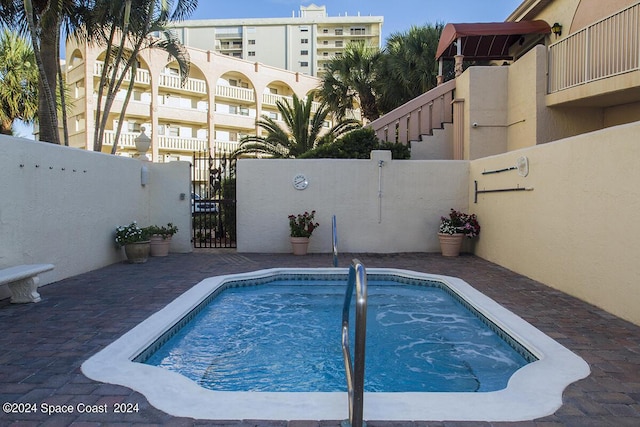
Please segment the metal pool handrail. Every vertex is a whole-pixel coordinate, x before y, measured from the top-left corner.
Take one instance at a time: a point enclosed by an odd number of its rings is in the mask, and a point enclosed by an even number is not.
[[[333,260],[333,265],[334,267],[338,267],[338,247],[337,249],[338,241],[337,232],[336,217],[337,216],[333,215],[332,220],[332,238]]]
[[[365,268],[358,259],[353,259],[350,267],[342,315],[342,349],[346,373],[349,403],[349,422],[351,427],[363,427],[363,404],[365,360],[366,319],[367,305],[367,281]],[[349,314],[354,286],[356,295],[355,342],[354,350],[355,358],[355,363],[352,362],[349,346]]]

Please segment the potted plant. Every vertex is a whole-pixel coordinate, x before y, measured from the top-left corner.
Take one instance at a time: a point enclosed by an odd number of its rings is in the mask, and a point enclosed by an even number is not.
[[[438,234],[441,247],[442,256],[458,256],[462,243],[463,237],[472,238],[478,236],[480,231],[480,226],[475,214],[468,214],[451,209],[448,217],[442,216]]]
[[[319,225],[318,223],[314,221],[315,209],[310,214],[307,210],[302,214],[288,216],[290,228],[290,239],[294,255],[305,255],[307,252],[309,240],[313,232]]]
[[[154,225],[147,227],[147,232],[150,237],[150,256],[168,256],[172,236],[178,231],[178,227],[169,222],[166,226],[162,226]]]
[[[140,228],[135,220],[132,223],[126,226],[117,226],[115,233],[115,241],[118,248],[124,247],[127,260],[131,263],[143,263],[147,261],[150,250],[150,244],[148,232],[145,228]]]

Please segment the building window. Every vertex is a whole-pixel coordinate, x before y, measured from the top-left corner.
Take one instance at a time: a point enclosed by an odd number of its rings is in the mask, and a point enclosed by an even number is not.
[[[334,30],[334,34],[337,35],[343,35],[343,29],[341,28],[337,28]]]
[[[329,41],[325,40],[323,41],[323,45],[328,45],[329,43]]]
[[[268,117],[273,120],[278,120],[278,113],[276,112],[268,112]]]
[[[299,27],[301,32],[307,32],[309,31],[309,27],[307,26],[302,26],[300,27]]]
[[[343,47],[343,41],[335,41],[335,47]]]
[[[129,122],[128,125],[128,132],[133,133],[140,133],[141,129],[141,127],[140,123]]]
[[[300,66],[303,67],[308,67],[309,65],[310,64],[306,61],[302,61],[301,63],[300,61]]]
[[[350,29],[350,34],[353,35],[365,35],[366,33],[366,29],[363,27],[354,27]]]
[[[301,50],[300,55],[303,56],[307,56],[309,54],[308,50]]]
[[[323,52],[323,56],[327,57],[329,54],[328,52]]]
[[[310,41],[306,38],[302,38],[304,39],[301,39],[301,44],[308,44],[309,42]]]
[[[248,44],[250,45],[254,45],[256,44],[256,40],[254,39],[250,39],[249,41],[248,39]]]
[[[248,54],[249,57],[252,57],[256,55],[255,51],[249,51]]]
[[[325,29],[322,30],[323,34],[328,34],[329,30],[325,28]]]

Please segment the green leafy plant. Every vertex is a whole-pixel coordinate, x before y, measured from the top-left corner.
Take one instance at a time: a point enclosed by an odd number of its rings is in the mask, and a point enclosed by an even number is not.
[[[369,159],[371,155],[371,150],[391,150],[393,159],[410,159],[410,147],[401,143],[387,142],[381,141],[377,138],[372,128],[361,128],[361,129],[353,130],[332,142],[323,144],[312,150],[306,152],[298,157],[301,158],[338,158]]]
[[[478,236],[481,228],[475,214],[468,214],[452,209],[451,209],[448,217],[442,216],[439,231],[440,233],[453,235],[454,234],[463,234],[468,238],[472,238]]]
[[[117,226],[115,233],[115,242],[117,247],[121,247],[127,244],[148,241],[149,239],[149,234],[147,228],[140,228],[135,220],[132,223],[126,226]]]
[[[178,232],[178,227],[172,224],[173,223],[169,223],[165,226],[161,226],[153,225],[146,228],[146,232],[150,235],[158,235],[165,239],[172,236]]]
[[[288,216],[290,228],[290,237],[311,237],[313,232],[320,224],[314,221],[315,209],[310,213],[306,211],[302,214]]]

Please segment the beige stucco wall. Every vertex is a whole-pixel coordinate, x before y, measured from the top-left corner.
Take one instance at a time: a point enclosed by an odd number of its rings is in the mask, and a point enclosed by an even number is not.
[[[576,11],[571,22],[570,31],[573,32],[577,31],[601,19],[636,3],[637,0],[580,0]]]
[[[640,119],[640,102],[625,104],[611,107],[604,109],[604,126],[606,127],[633,122]]]
[[[239,252],[290,252],[288,215],[314,210],[320,226],[313,234],[309,248],[311,252],[331,253],[331,217],[336,214],[340,252],[374,252],[381,253],[439,251],[439,244],[436,235],[441,215],[447,215],[450,208],[467,210],[468,200],[468,161],[427,161],[391,160],[388,151],[374,151],[372,160],[322,159],[313,160],[241,159],[237,165],[237,244]],[[303,172],[309,181],[308,188],[302,191],[292,188],[292,177]],[[379,173],[381,173],[382,197],[379,199]],[[383,160],[383,166],[379,168],[379,160]]]
[[[457,78],[455,99],[464,101],[464,129],[469,131],[464,131],[464,159],[473,159],[495,154],[506,151],[507,91],[508,68],[500,66],[490,66],[486,67],[470,67],[462,75]]]
[[[180,229],[172,241],[171,252],[191,252],[190,225],[189,164],[184,162],[161,164],[144,163],[150,173],[147,186],[141,186],[141,161],[7,136],[0,136],[0,199],[2,203],[0,210],[0,268],[36,263],[53,263],[56,269],[41,275],[41,284],[45,284],[124,260],[124,254],[114,246],[113,234],[117,225],[126,225],[136,219],[140,225],[175,223]],[[0,287],[0,299],[9,296],[6,288]],[[185,199],[180,201],[180,193],[185,193]]]
[[[562,140],[471,162],[470,183],[477,179],[480,190],[531,186],[534,191],[482,194],[478,195],[478,203],[473,205],[473,194],[470,203],[470,208],[477,213],[482,226],[482,232],[474,251],[477,255],[591,303],[639,325],[640,278],[640,248],[633,225],[640,221],[640,170],[635,163],[640,154],[637,136],[640,131],[640,121]],[[513,171],[491,175],[482,175],[482,171],[513,166],[520,155],[529,158],[530,172],[525,179]]]

